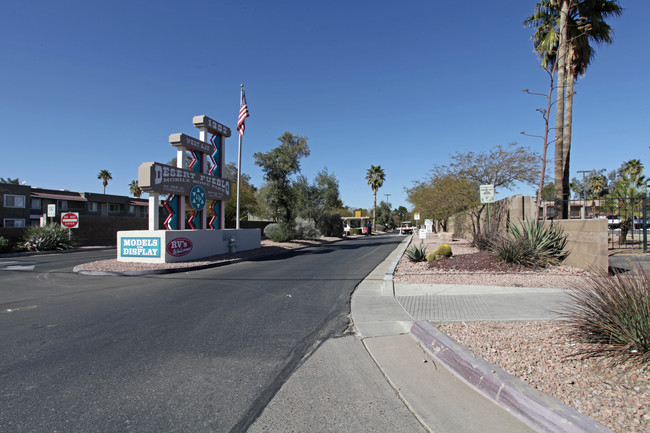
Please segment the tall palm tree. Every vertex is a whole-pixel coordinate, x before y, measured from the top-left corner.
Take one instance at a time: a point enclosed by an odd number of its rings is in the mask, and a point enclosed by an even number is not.
[[[536,49],[544,67],[546,56],[557,55],[558,86],[557,91],[555,156],[556,215],[562,218],[568,218],[569,174],[570,151],[572,136],[572,128],[573,88],[578,76],[583,75],[595,54],[590,42],[610,44],[612,40],[612,28],[605,21],[606,17],[621,15],[622,9],[616,0],[542,0],[535,6],[535,13],[525,20],[525,24],[537,28],[533,38]]]
[[[142,194],[142,190],[139,186],[137,180],[132,180],[130,184],[129,185],[130,192],[132,193],[135,198],[140,198]]]
[[[385,179],[385,173],[383,169],[379,166],[371,165],[371,168],[367,170],[366,179],[373,192],[373,228],[376,227],[376,197],[378,189],[382,186]]]
[[[110,172],[108,170],[104,169],[99,172],[97,178],[102,180],[103,185],[104,189],[104,195],[106,192],[106,188],[109,180],[112,180],[112,176]]]

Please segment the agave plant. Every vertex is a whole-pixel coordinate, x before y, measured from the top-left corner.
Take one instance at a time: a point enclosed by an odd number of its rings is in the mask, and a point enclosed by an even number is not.
[[[421,244],[419,247],[415,245],[410,249],[405,252],[409,260],[413,262],[418,262],[425,261],[427,255],[426,251],[426,247]]]
[[[529,243],[534,253],[533,261],[538,265],[542,266],[559,264],[567,258],[569,254],[565,249],[567,242],[567,236],[559,225],[551,224],[545,224],[541,221],[523,221],[519,225],[509,224],[508,230],[512,237],[516,239],[526,239]]]

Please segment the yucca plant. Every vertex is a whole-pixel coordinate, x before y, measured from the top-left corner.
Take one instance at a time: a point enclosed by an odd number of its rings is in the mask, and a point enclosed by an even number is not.
[[[406,251],[407,256],[410,261],[414,262],[418,262],[425,261],[427,256],[426,249],[426,245],[425,247],[421,243],[419,247],[415,245],[410,249]]]
[[[559,225],[551,224],[545,224],[541,221],[522,221],[519,225],[509,224],[508,229],[511,236],[516,239],[526,239],[534,252],[534,264],[541,266],[552,265],[557,265],[566,259],[569,254],[565,249],[568,241],[567,236]]]
[[[588,357],[609,357],[614,365],[629,361],[650,370],[650,277],[647,271],[639,268],[628,274],[617,273],[613,276],[592,275],[587,281],[575,286],[569,293],[572,302],[557,312],[567,327],[568,333],[581,342],[588,343],[588,347],[573,355]]]
[[[23,236],[24,246],[27,250],[36,251],[63,250],[73,248],[76,243],[71,239],[69,230],[57,224],[51,224],[43,227],[28,227]]]

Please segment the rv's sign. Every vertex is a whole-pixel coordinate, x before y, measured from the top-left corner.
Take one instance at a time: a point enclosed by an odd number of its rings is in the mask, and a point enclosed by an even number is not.
[[[230,183],[227,179],[219,178],[210,175],[192,171],[154,162],[147,162],[140,165],[138,172],[138,184],[143,191],[148,193],[171,194],[186,196],[192,196],[192,189],[196,186],[200,186],[204,191],[205,196],[201,197],[201,191],[196,188],[194,196],[197,198],[196,204],[199,205],[202,198],[204,206],[206,200],[222,200],[227,201],[230,197]]]

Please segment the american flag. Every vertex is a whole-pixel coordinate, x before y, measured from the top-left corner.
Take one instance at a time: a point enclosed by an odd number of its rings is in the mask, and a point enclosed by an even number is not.
[[[245,93],[242,87],[241,98],[241,103],[237,125],[237,129],[240,136],[244,136],[245,124],[245,119],[250,116],[249,111],[247,105]]]

